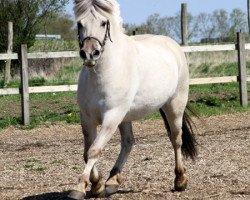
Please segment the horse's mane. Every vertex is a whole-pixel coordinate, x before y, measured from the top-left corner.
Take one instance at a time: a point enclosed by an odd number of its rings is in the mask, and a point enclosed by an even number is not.
[[[122,26],[122,20],[120,16],[120,12],[119,5],[116,0],[75,0],[74,13],[75,11],[76,20],[78,21],[82,19],[90,12],[98,12],[98,13],[107,17],[108,16],[113,16],[117,23],[121,26]]]

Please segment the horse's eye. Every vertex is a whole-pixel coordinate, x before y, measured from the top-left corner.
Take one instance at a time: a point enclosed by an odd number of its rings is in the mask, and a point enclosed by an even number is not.
[[[82,29],[83,27],[83,26],[79,21],[77,24],[78,29]]]
[[[103,21],[101,24],[102,27],[106,27],[107,23],[106,21]]]

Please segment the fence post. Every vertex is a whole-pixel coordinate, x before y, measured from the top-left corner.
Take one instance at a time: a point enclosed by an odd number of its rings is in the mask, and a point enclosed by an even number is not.
[[[21,58],[22,62],[21,73],[21,84],[22,84],[21,88],[21,92],[22,110],[22,114],[23,124],[26,125],[30,125],[30,117],[29,94],[29,90],[28,79],[29,81],[28,74],[28,67],[27,50],[27,45],[22,45],[21,48]]]
[[[7,52],[8,54],[12,53],[13,49],[13,24],[12,22],[8,22],[8,43]],[[7,60],[5,65],[4,78],[4,87],[7,87],[9,83],[10,79],[11,62],[11,60]]]
[[[238,59],[238,72],[239,76],[238,78],[239,82],[240,94],[240,102],[243,107],[247,106],[248,104],[247,87],[247,82],[246,67],[245,50],[245,38],[244,33],[240,32],[238,32],[237,35],[237,41]]]
[[[186,45],[184,46],[188,45],[188,18],[187,5],[186,3],[182,3],[181,6],[181,33],[182,41],[182,45]]]

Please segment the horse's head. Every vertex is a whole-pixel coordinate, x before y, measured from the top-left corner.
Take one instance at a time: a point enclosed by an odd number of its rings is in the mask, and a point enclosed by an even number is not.
[[[110,31],[111,23],[110,19],[112,18],[113,14],[117,9],[117,6],[114,0],[75,0],[75,13],[77,21],[78,29],[78,37],[80,49],[80,56],[84,61],[86,66],[90,68],[95,66],[100,58],[104,50],[105,46],[108,41],[112,42],[111,37]]]
[[[99,59],[104,49],[107,39],[111,40],[110,33],[110,22],[106,19],[102,20],[94,17],[93,16],[91,20],[86,20],[84,19],[78,22],[78,37],[80,49],[80,54],[81,58],[85,61],[85,65],[89,67],[94,67]]]

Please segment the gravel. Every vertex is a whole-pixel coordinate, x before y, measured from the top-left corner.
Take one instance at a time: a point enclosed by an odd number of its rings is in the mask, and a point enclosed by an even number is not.
[[[199,154],[195,162],[189,159],[185,161],[189,183],[187,190],[183,192],[173,192],[174,168],[174,161],[173,150],[161,120],[148,120],[138,121],[133,123],[136,143],[123,171],[124,181],[117,193],[108,199],[130,200],[173,199],[250,199],[250,112],[204,118],[203,122],[196,120],[197,130],[196,136],[199,143]],[[83,140],[80,125],[71,125],[63,123],[48,123],[31,130],[23,130],[12,127],[0,131],[0,200],[7,200],[21,199],[26,200],[35,200],[66,199],[69,190],[73,187],[84,168],[83,155]],[[118,155],[120,147],[119,142],[120,138],[117,132],[104,150],[97,166],[106,178]]]

